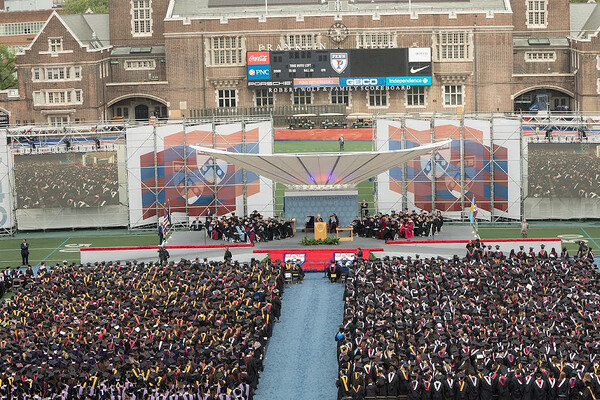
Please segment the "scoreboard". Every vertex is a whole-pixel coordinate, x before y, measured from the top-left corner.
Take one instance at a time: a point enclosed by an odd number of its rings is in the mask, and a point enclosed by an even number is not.
[[[291,87],[298,88],[321,87],[413,86],[431,86],[432,80],[431,48],[395,48],[391,49],[306,50],[270,51],[247,51],[247,77],[248,87]]]

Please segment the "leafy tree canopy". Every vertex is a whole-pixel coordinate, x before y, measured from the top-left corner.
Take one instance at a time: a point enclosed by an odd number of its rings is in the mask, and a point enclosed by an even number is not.
[[[16,77],[15,68],[15,64],[16,58],[13,52],[5,45],[0,45],[0,90],[3,90],[17,87],[18,82]]]
[[[107,13],[109,9],[109,0],[66,0],[62,6],[62,14],[81,14],[85,13],[89,9],[95,13]]]

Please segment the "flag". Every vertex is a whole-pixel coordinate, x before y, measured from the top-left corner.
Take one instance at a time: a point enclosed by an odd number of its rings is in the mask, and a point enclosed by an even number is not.
[[[171,224],[171,220],[170,203],[168,206],[164,208],[164,214],[162,223],[163,229],[165,236],[168,231]]]
[[[478,209],[476,205],[474,196],[473,195],[469,212],[469,219],[471,223],[474,223],[477,216],[478,210]]]

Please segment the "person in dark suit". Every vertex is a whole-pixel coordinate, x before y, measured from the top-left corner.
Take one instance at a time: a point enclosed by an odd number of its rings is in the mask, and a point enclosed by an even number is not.
[[[232,254],[228,247],[226,247],[225,250],[224,257],[224,261],[227,262],[231,261],[232,257]]]
[[[23,239],[22,243],[21,244],[21,249],[22,265],[27,265],[29,264],[28,260],[29,254],[29,244],[26,239]]]
[[[159,245],[161,245],[163,243],[164,239],[164,230],[162,224],[159,224],[158,229]]]

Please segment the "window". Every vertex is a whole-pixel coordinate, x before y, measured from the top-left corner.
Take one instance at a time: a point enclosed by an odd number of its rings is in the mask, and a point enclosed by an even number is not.
[[[346,89],[339,88],[335,88],[331,90],[331,104],[343,104],[347,106],[350,104],[349,99],[350,95],[348,90]]]
[[[527,26],[531,28],[545,28],[547,25],[547,0],[527,0]]]
[[[437,61],[471,60],[472,42],[472,34],[468,32],[438,32],[435,36]]]
[[[243,56],[244,52],[243,44],[243,40],[241,36],[221,36],[219,37],[212,37],[208,39],[209,65],[213,66],[224,65],[244,65],[245,60]]]
[[[62,38],[49,38],[49,50],[51,53],[55,53],[63,51],[63,42]]]
[[[369,107],[388,107],[388,98],[387,89],[370,89],[368,92],[368,103]]]
[[[362,33],[357,36],[357,41],[356,48],[391,48],[396,47],[393,36],[391,32],[371,32],[367,33]]]
[[[597,93],[600,94],[600,78],[598,78],[597,81]]]
[[[48,118],[48,123],[53,126],[61,126],[69,124],[71,118],[67,115],[49,115]]]
[[[129,116],[129,108],[127,107],[116,107],[116,117],[122,117],[126,120]]]
[[[81,80],[81,66],[63,66],[61,67],[38,67],[32,68],[32,79],[35,81],[64,81]]]
[[[550,51],[534,51],[532,52],[526,52],[525,55],[525,61],[528,62],[552,62],[556,61],[556,52]]]
[[[257,89],[255,92],[256,106],[258,107],[262,107],[273,106],[274,104],[274,93],[268,89]]]
[[[553,100],[554,107],[553,110],[556,111],[568,111],[569,99],[565,97],[554,97]]]
[[[145,60],[129,60],[125,61],[125,69],[128,70],[153,70],[157,67],[156,66],[155,60],[147,59]]]
[[[218,107],[236,107],[237,101],[237,89],[217,89],[217,101]]]
[[[151,0],[131,0],[131,18],[132,32],[133,36],[150,36],[152,33],[152,15]]]
[[[452,106],[463,105],[463,85],[443,85],[444,101],[444,106]]]
[[[291,49],[302,50],[318,49],[318,38],[317,34],[296,34],[294,35],[285,35],[283,39],[284,45]]]
[[[295,89],[293,93],[293,104],[296,105],[308,105],[312,104],[312,92],[303,90],[301,89]]]
[[[53,90],[41,91],[33,92],[34,106],[55,105],[60,105],[83,104],[83,94],[81,89],[71,89],[69,90]]]
[[[426,97],[426,88],[423,86],[411,86],[406,92],[406,107],[421,107],[426,105],[425,101]]]
[[[24,22],[8,23],[4,23],[0,24],[0,36],[6,36],[29,35],[34,35],[40,32],[45,22],[43,21],[36,22]]]

